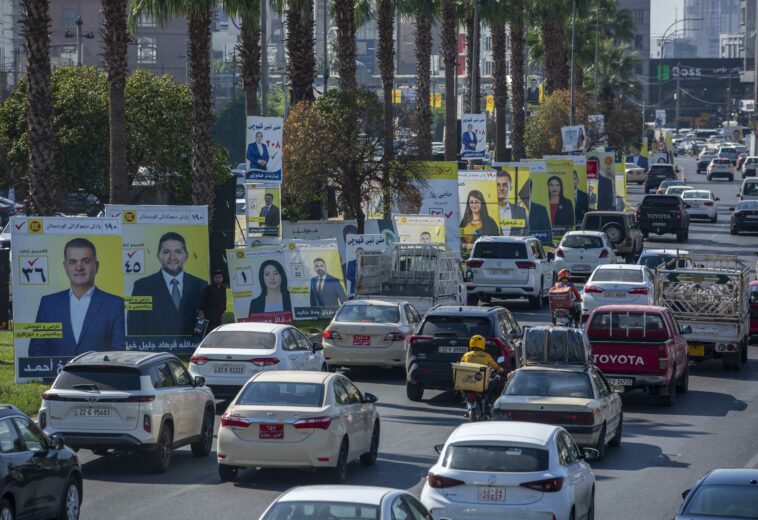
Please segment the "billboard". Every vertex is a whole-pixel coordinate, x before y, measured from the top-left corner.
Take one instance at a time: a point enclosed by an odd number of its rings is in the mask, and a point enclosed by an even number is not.
[[[593,185],[594,199],[594,208],[601,211],[611,211],[615,209],[615,154],[612,152],[604,152],[593,150],[586,154],[588,178],[596,182],[590,183]],[[592,177],[590,174],[591,170],[593,173]],[[591,178],[596,175],[596,179]]]
[[[393,219],[399,242],[406,243],[413,243],[430,244],[440,246],[444,249],[445,245],[445,220],[444,216],[419,215],[394,215]]]
[[[283,119],[278,117],[247,116],[246,125],[246,153],[247,167],[246,180],[265,181],[281,183],[282,171],[282,165]]]
[[[515,162],[511,163],[492,163],[497,169],[496,180],[498,205],[497,209],[498,213],[497,218],[501,236],[524,236],[528,234],[528,217],[526,208],[529,201],[529,196],[521,197],[525,190],[529,191],[529,167],[521,163]]]
[[[553,243],[557,244],[566,232],[574,229],[575,223],[575,216],[573,200],[574,188],[574,163],[572,159],[545,159],[547,172],[542,174],[529,176],[532,181],[532,200],[531,211],[534,215],[535,221],[544,208],[549,220],[552,239]],[[545,222],[539,222],[538,228],[545,228]]]
[[[484,235],[499,235],[500,231],[496,220],[498,213],[498,206],[496,176],[496,171],[474,170],[476,171],[461,171],[458,175],[458,184],[459,212],[461,219],[459,224],[461,248],[461,252],[465,257],[469,255],[477,238]]]
[[[344,259],[345,263],[345,281],[348,287],[348,295],[354,295],[356,290],[357,258],[367,254],[379,254],[386,250],[388,243],[383,234],[365,234],[361,235],[355,234],[351,234],[346,236],[346,255]]]
[[[459,230],[458,173],[458,166],[456,162],[425,162],[420,165],[425,173],[426,182],[418,187],[421,200],[421,207],[416,211],[420,214],[444,217],[447,248],[454,251],[459,249],[460,245]]]
[[[246,221],[247,237],[251,238],[264,237],[281,237],[281,192],[280,185],[275,183],[246,183]]]
[[[461,118],[461,159],[480,159],[485,157],[486,153],[486,113],[480,114],[463,114]]]

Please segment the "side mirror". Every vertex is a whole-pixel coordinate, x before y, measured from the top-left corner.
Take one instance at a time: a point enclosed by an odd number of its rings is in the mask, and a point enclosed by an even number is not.
[[[683,334],[690,334],[692,333],[692,329],[691,326],[687,325],[682,325],[684,326],[680,326],[680,333]]]
[[[363,402],[366,403],[375,403],[379,400],[378,399],[374,394],[369,393],[365,393],[364,396]]]
[[[50,436],[50,443],[53,449],[60,450],[64,448],[65,444],[63,436],[58,433],[56,433]]]
[[[196,386],[201,386],[205,385],[205,376],[201,376],[197,375],[199,376],[194,376],[193,381],[193,386],[198,387]]]
[[[320,343],[311,342],[312,348],[313,353],[324,350],[323,349],[323,345]]]
[[[688,489],[682,492],[682,498],[685,500],[691,491],[691,489]]]
[[[552,252],[548,252],[547,254],[547,258],[549,261],[553,261],[555,258],[555,254]]]
[[[594,461],[599,459],[601,457],[597,449],[591,448],[582,448],[582,458],[589,462]]]
[[[731,212],[735,211],[735,207],[731,207],[730,206],[729,211],[733,211]]]
[[[691,207],[691,205],[686,203],[684,204],[685,208],[690,209]]]
[[[444,447],[444,444],[438,444],[434,446],[434,449],[436,453],[441,454],[442,451]]]
[[[625,392],[625,387],[623,386],[613,386],[612,385],[611,390],[615,393],[621,394]]]
[[[720,198],[718,197],[714,197],[715,202],[716,201],[720,201]]]

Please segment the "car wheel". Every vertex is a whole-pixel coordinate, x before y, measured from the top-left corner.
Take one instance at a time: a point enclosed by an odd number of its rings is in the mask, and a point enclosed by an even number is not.
[[[748,342],[747,340],[741,344],[741,349],[740,353],[741,355],[741,359],[743,363],[747,363],[748,361]]]
[[[214,423],[214,415],[210,409],[206,409],[203,416],[200,438],[197,442],[191,444],[191,451],[195,457],[205,457],[210,453],[213,441]]]
[[[618,446],[621,444],[623,427],[623,411],[619,418],[619,422],[613,437],[609,443],[612,446]]]
[[[718,219],[718,215],[716,215],[711,219],[710,220],[711,223],[716,223]]]
[[[81,495],[80,486],[76,479],[69,477],[64,487],[63,488],[64,492],[62,497],[58,515],[58,520],[78,520],[80,512],[81,500]],[[0,515],[0,520],[5,520],[5,516]]]
[[[422,384],[416,383],[406,382],[406,391],[407,397],[410,401],[417,402],[421,401],[423,397],[424,392],[424,388]]]
[[[685,236],[684,232],[680,231],[679,230],[676,234],[676,241],[678,242],[682,242],[685,240]]]
[[[602,230],[606,235],[607,239],[611,246],[616,246],[620,243],[622,239],[623,229],[618,225],[614,224],[610,224],[605,226]]]
[[[644,191],[645,194],[649,194],[649,189],[646,187]]]
[[[606,426],[604,423],[601,428],[599,436],[595,448],[598,452],[598,456],[597,460],[601,460],[605,455],[606,443]]]
[[[688,392],[689,376],[689,363],[686,363],[684,374],[681,377],[677,383],[676,390],[679,394],[684,394]]]
[[[162,473],[166,472],[170,464],[172,452],[172,430],[170,424],[165,424],[160,433],[156,449],[147,453],[148,467],[151,472],[158,473]]]
[[[479,298],[478,295],[474,294],[467,294],[467,305],[470,306],[478,306],[479,302]]]
[[[537,295],[538,296],[531,297],[527,297],[529,303],[531,308],[535,310],[540,310],[543,306],[544,301],[543,294],[543,289],[542,284]]]
[[[347,478],[348,454],[348,443],[347,439],[343,439],[340,448],[336,466],[331,470],[332,480],[336,483],[340,484],[345,482]]]
[[[733,235],[738,235],[738,230],[734,227],[730,227],[730,234]]]
[[[593,486],[591,494],[589,509],[587,515],[587,520],[594,520],[595,516],[595,489]]]
[[[644,181],[638,181],[638,185],[643,185],[644,183]]]
[[[360,456],[360,461],[362,465],[369,466],[373,466],[376,462],[378,454],[378,450],[380,439],[380,428],[378,420],[374,426],[371,441],[370,447],[368,452]]]
[[[328,372],[329,370],[328,365],[326,364],[322,364],[320,371],[323,372]]]
[[[0,520],[14,520],[15,516],[13,507],[7,499],[3,499],[0,503]]]
[[[734,176],[732,175],[730,176],[729,176],[728,180],[731,182],[735,181],[734,180]]]
[[[673,407],[675,403],[676,399],[676,381],[673,376],[668,386],[668,390],[667,395],[662,395],[661,400],[663,405],[669,407]],[[674,373],[676,372],[676,368],[674,368]]]
[[[643,240],[649,238],[649,233],[647,231],[643,231],[642,234]]]
[[[234,466],[223,464],[218,464],[218,471],[220,479],[224,482],[237,480],[236,479],[239,469]]]

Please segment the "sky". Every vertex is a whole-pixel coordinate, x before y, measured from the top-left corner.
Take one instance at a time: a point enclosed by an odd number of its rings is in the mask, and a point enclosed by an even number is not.
[[[683,0],[650,0],[651,6],[651,36],[661,36],[668,26],[673,23],[677,18],[681,19],[683,11]]]

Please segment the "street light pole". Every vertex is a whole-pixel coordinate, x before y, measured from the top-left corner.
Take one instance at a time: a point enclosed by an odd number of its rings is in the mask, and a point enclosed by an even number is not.
[[[80,15],[75,22],[76,28],[76,33],[72,34],[68,29],[64,34],[64,38],[76,38],[76,65],[80,67],[83,63],[82,42],[82,38],[90,39],[94,39],[95,37],[94,33],[91,30],[88,34],[83,34],[82,31],[83,22]]]
[[[679,126],[680,102],[681,95],[680,84],[681,73],[680,68],[680,64],[681,63],[677,62],[676,90],[676,99],[675,122],[675,127],[678,134]]]
[[[260,26],[261,48],[261,113],[263,116],[267,116],[268,100],[268,69],[267,26],[267,4],[268,0],[260,0]]]
[[[323,0],[323,75],[323,93],[326,94],[328,87],[329,72],[328,57],[328,44],[327,40],[328,26],[328,0]]]
[[[575,116],[575,28],[576,6],[576,0],[572,0],[572,15],[571,38],[571,51],[570,74],[570,126],[574,126]],[[596,62],[595,66],[597,66]]]
[[[473,29],[471,71],[470,98],[470,109],[473,114],[476,104],[477,94],[477,76],[479,57],[479,0],[474,0],[473,13]]]

